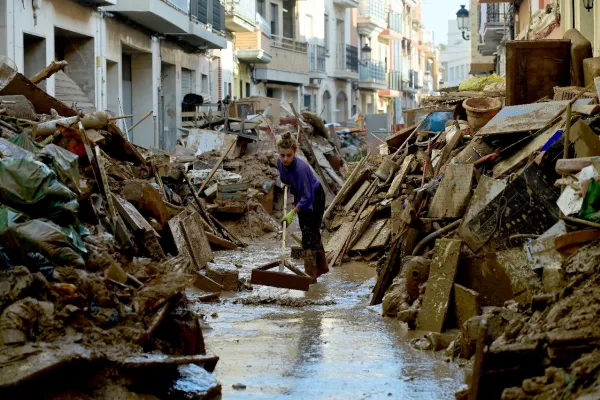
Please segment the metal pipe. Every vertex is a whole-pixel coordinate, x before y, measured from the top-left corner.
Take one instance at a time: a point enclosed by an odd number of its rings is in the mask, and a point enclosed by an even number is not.
[[[414,256],[418,255],[419,252],[426,244],[440,236],[450,231],[459,226],[462,221],[462,218],[448,225],[447,226],[436,231],[427,236],[420,241],[415,248],[412,254]]]

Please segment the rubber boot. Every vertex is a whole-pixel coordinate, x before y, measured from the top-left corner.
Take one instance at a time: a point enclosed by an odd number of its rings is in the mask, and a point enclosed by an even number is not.
[[[317,266],[316,265],[316,255],[314,251],[310,250],[305,250],[304,253],[304,263],[305,273],[312,279],[312,283],[316,283],[317,282],[316,275]]]
[[[326,254],[324,250],[325,249],[321,249],[316,252],[316,266],[317,264],[316,276],[318,277],[325,274],[329,272],[328,264]]]

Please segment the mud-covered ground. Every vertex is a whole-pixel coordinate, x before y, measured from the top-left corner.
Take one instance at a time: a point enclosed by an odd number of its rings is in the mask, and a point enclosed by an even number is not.
[[[204,331],[207,351],[221,357],[214,375],[223,384],[223,399],[291,398],[336,399],[453,399],[455,390],[463,383],[464,373],[456,364],[444,362],[442,355],[415,350],[408,342],[420,333],[407,331],[398,320],[381,318],[379,308],[368,307],[371,290],[375,282],[376,270],[361,263],[351,263],[335,269],[318,281],[308,293],[256,286],[252,290],[222,296],[220,303],[196,303],[197,310],[207,316]],[[280,243],[272,242],[268,244],[255,244],[244,250],[218,253],[215,262],[241,265],[240,277],[249,279],[251,268],[279,258]]]

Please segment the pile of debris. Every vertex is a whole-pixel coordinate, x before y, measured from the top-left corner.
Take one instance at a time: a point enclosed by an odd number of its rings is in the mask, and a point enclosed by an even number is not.
[[[361,160],[327,210],[325,222],[330,233],[326,246],[331,268],[349,257],[377,261],[378,277],[370,304],[382,304],[383,314],[408,324],[411,328],[431,332],[414,343],[417,348],[448,351],[448,356],[473,360],[473,370],[458,398],[551,399],[557,398],[597,398],[600,367],[597,345],[599,328],[597,321],[600,254],[600,166],[600,124],[598,99],[599,77],[594,88],[593,76],[581,86],[552,87],[552,79],[527,83],[541,85],[545,95],[535,103],[516,102],[513,83],[521,78],[510,75],[527,72],[513,69],[507,77],[507,97],[473,97],[461,91],[462,102],[456,105],[446,102],[425,110],[425,117],[386,140],[392,155]],[[527,70],[538,71],[532,65],[545,59],[539,53]],[[544,51],[544,43],[534,43],[531,47]]]
[[[213,257],[212,248],[234,248],[245,245],[212,215],[179,164],[170,162],[169,156],[132,145],[114,122],[120,119],[102,111],[84,115],[49,96],[25,77],[4,65],[0,88],[0,171],[0,396],[8,398],[54,393],[58,396],[65,390],[96,398],[124,397],[130,390],[158,396],[202,396],[219,394],[221,385],[211,376],[219,358],[206,354],[201,327],[201,317],[191,313],[185,287],[196,286],[207,291],[198,298],[215,299],[224,286],[200,272]]]

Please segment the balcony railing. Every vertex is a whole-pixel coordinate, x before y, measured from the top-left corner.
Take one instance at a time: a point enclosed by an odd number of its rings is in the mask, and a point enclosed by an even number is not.
[[[310,73],[326,73],[326,55],[327,51],[325,46],[320,45],[316,44],[310,44],[308,48],[308,58],[309,62],[308,71]]]
[[[359,12],[361,16],[376,18],[382,20],[386,21],[386,12],[384,3],[380,0],[361,0],[360,3]]]
[[[256,23],[256,11],[255,0],[225,0],[223,2],[226,14],[239,17],[248,22],[252,24]]]
[[[388,25],[389,29],[399,33],[402,33],[402,15],[398,13],[394,12],[389,12],[388,17]]]
[[[508,15],[509,3],[498,3],[494,4],[488,4],[486,14],[487,19],[487,23],[504,23]]]
[[[410,70],[409,71],[409,80],[408,87],[411,89],[417,89],[419,88],[419,84],[418,82],[419,78],[419,74],[418,71]]]
[[[276,35],[270,35],[272,41],[272,45],[286,50],[294,51],[303,53],[307,53],[308,44],[305,42],[301,42],[294,40],[294,39]]]
[[[190,0],[162,0],[166,3],[178,9],[186,14],[190,13]]]
[[[220,2],[213,2],[212,9],[209,10],[206,0],[178,0],[180,3],[185,2],[189,3],[189,10],[190,19],[205,25],[211,25],[213,32],[220,33],[225,32],[225,22],[223,6]]]
[[[402,72],[400,71],[392,71],[387,73],[387,82],[389,89],[398,91],[402,90]]]
[[[358,48],[354,46],[342,44],[338,44],[336,52],[336,69],[349,71],[357,73],[359,69],[358,56]]]
[[[383,62],[375,60],[364,60],[360,66],[359,73],[359,79],[362,81],[372,81],[380,83],[386,83],[386,64]]]

